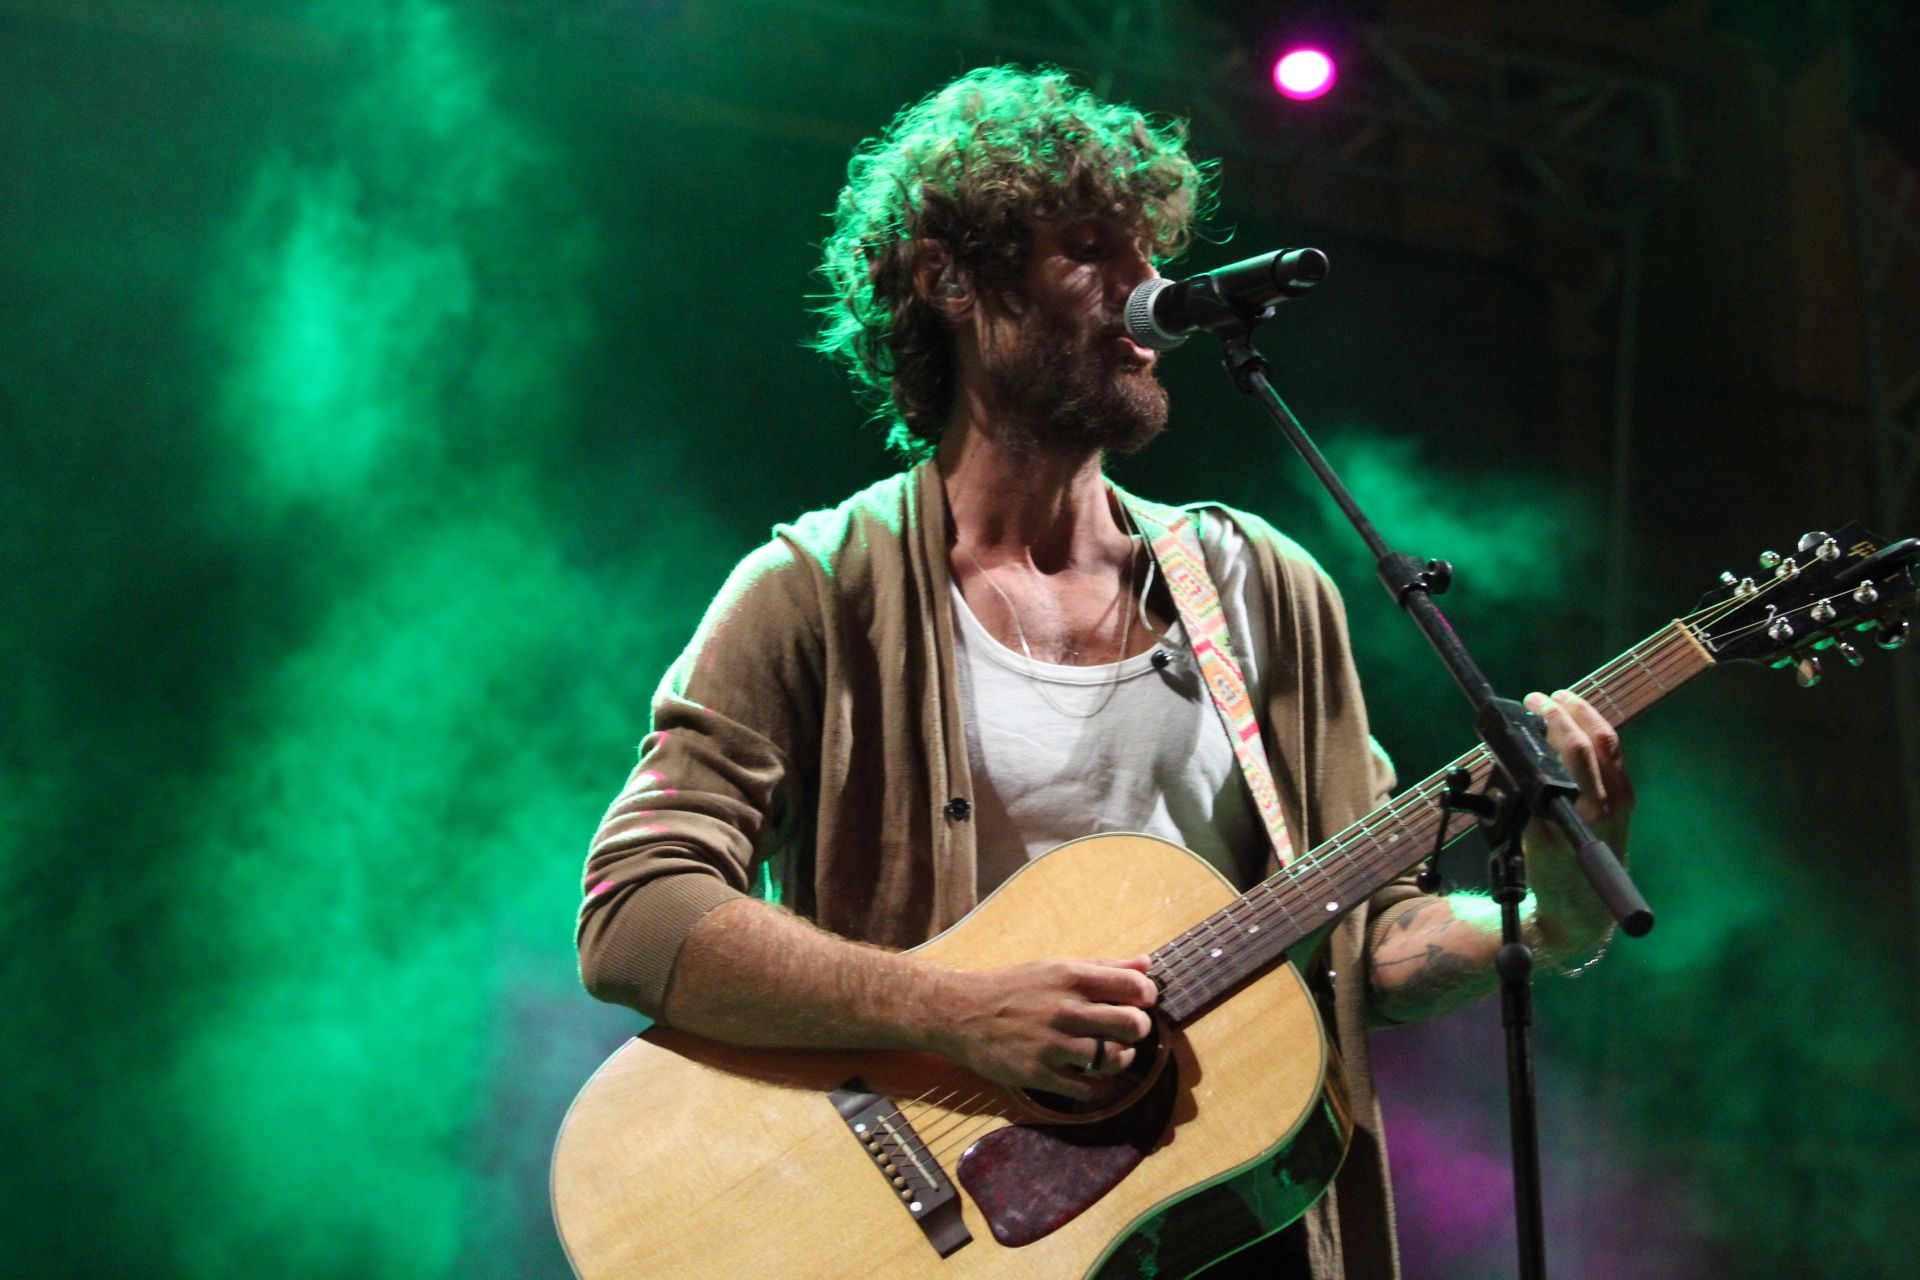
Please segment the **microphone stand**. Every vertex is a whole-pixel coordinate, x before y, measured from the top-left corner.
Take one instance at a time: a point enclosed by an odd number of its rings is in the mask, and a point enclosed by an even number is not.
[[[1225,367],[1239,389],[1258,400],[1351,522],[1376,559],[1379,579],[1397,604],[1411,616],[1474,709],[1474,727],[1499,767],[1485,797],[1455,793],[1449,804],[1479,813],[1489,832],[1491,895],[1500,906],[1503,942],[1496,955],[1506,1050],[1520,1276],[1528,1280],[1545,1280],[1545,1260],[1535,1089],[1530,1036],[1532,952],[1521,937],[1520,908],[1528,890],[1520,836],[1533,815],[1557,825],[1571,841],[1578,865],[1626,934],[1641,937],[1653,927],[1654,915],[1610,849],[1585,824],[1571,802],[1580,792],[1546,741],[1543,724],[1516,701],[1499,696],[1433,598],[1451,585],[1451,565],[1394,551],[1386,543],[1268,379],[1268,364],[1251,343],[1253,328],[1274,314],[1274,306],[1250,307],[1233,301],[1224,289],[1207,289],[1187,298],[1187,318],[1222,338]]]

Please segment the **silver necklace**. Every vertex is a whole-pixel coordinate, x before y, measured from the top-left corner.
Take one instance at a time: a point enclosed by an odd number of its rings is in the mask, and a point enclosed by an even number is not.
[[[1038,673],[1038,664],[1032,655],[1017,608],[1004,590],[995,582],[968,547],[961,544],[960,548],[987,583],[1003,601],[1014,624],[1018,641],[1027,663],[1027,676],[1042,700],[1057,713],[1068,718],[1091,719],[1104,711],[1111,702],[1121,678],[1120,666],[1125,657],[1130,637],[1133,609],[1123,609],[1123,631],[1113,665],[1113,673],[1107,682],[1105,692],[1098,706],[1084,712],[1070,711],[1055,701],[1047,691],[1046,682]],[[1132,596],[1134,581],[1134,566],[1139,547],[1137,541],[1131,546],[1122,599]]]

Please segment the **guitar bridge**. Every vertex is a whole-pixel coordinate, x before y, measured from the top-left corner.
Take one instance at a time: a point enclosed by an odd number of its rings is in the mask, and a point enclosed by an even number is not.
[[[972,1240],[962,1217],[958,1191],[897,1105],[888,1097],[869,1091],[863,1081],[856,1077],[828,1095],[852,1135],[859,1141],[906,1211],[916,1221],[939,1256],[944,1258]]]

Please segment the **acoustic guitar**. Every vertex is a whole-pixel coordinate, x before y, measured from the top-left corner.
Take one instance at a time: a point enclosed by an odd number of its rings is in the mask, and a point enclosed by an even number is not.
[[[551,1197],[569,1261],[584,1280],[733,1277],[1183,1277],[1295,1220],[1317,1199],[1342,1164],[1351,1128],[1340,1063],[1288,953],[1432,853],[1450,773],[1464,769],[1483,787],[1496,770],[1485,748],[1474,749],[1242,894],[1191,852],[1148,836],[1101,835],[1070,842],[1029,863],[964,918],[914,952],[952,967],[984,968],[1055,956],[1150,954],[1159,995],[1153,1030],[1111,1097],[1094,1106],[995,1084],[936,1054],[738,1048],[656,1025],[620,1049],[594,1075],[567,1113],[554,1151]],[[1823,655],[1858,663],[1857,631],[1892,649],[1905,641],[1920,539],[1888,545],[1855,524],[1832,536],[1808,533],[1793,556],[1764,555],[1758,578],[1726,576],[1690,616],[1677,620],[1572,687],[1618,726],[1705,670],[1731,660],[1793,667],[1811,685]]]

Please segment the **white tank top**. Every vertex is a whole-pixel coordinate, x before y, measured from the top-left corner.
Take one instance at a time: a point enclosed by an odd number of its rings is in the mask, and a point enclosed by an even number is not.
[[[1266,866],[1266,837],[1221,720],[1202,683],[1177,620],[1161,645],[1175,660],[1162,670],[1152,666],[1152,650],[1114,664],[1080,666],[1035,662],[996,641],[972,613],[956,583],[953,588],[956,648],[972,777],[980,895],[984,897],[1025,863],[1065,841],[1103,832],[1140,832],[1181,844],[1209,861],[1240,889],[1254,883]],[[1218,587],[1230,637],[1256,707],[1264,703],[1262,671],[1268,640],[1246,601],[1253,571],[1243,534],[1217,514],[1194,513],[1209,573]]]

